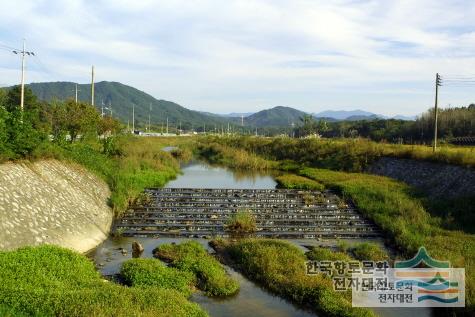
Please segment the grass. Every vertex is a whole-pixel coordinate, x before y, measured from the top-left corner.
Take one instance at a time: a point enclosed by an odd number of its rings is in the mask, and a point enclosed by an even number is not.
[[[385,250],[379,245],[375,243],[367,242],[357,243],[351,250],[357,260],[364,261],[366,260],[371,261],[389,261],[389,256]]]
[[[363,171],[372,162],[383,156],[406,158],[466,166],[475,167],[475,148],[444,145],[439,147],[437,152],[433,153],[431,147],[419,145],[406,145],[379,143],[364,139],[302,139],[280,138],[238,137],[210,137],[201,140],[201,144],[217,144],[264,157],[272,161],[281,161],[290,160],[307,166],[355,172]]]
[[[230,232],[232,236],[233,235],[240,236],[255,233],[257,229],[255,217],[253,216],[251,212],[243,210],[245,211],[239,211],[231,216],[231,218],[227,221],[226,226],[226,230]]]
[[[143,191],[146,187],[161,187],[176,176],[179,172],[179,164],[177,159],[171,154],[160,150],[166,146],[179,145],[190,141],[177,138],[143,138],[131,136],[119,136],[112,140],[113,144],[107,144],[107,152],[105,145],[94,142],[80,142],[56,148],[54,153],[50,148],[47,152],[62,160],[69,160],[80,164],[106,181],[111,191],[110,203],[116,214],[120,215]]]
[[[338,190],[345,199],[351,199],[362,214],[376,223],[396,249],[403,259],[412,258],[420,246],[425,246],[432,257],[442,260],[449,260],[453,267],[464,267],[466,271],[466,301],[467,311],[473,312],[475,308],[475,235],[458,230],[448,230],[444,228],[449,218],[441,218],[431,215],[426,208],[433,205],[419,195],[408,185],[386,177],[357,173],[379,157],[388,156],[454,164],[475,167],[475,149],[462,147],[442,147],[434,154],[430,147],[382,144],[360,139],[349,140],[325,139],[309,139],[297,140],[286,138],[240,138],[209,138],[208,143],[216,142],[226,147],[235,147],[252,152],[276,163],[277,167],[322,184],[327,188]],[[446,208],[456,207],[466,213],[472,209],[473,199],[470,197],[454,202],[447,203]],[[368,247],[360,247],[361,254],[376,256]],[[303,183],[302,179],[294,178],[296,185]],[[447,215],[446,211],[434,209],[441,215]],[[471,220],[474,216],[467,216],[463,218]],[[438,209],[445,209],[442,204]],[[455,224],[460,228],[459,222]]]
[[[351,261],[352,259],[347,253],[339,251],[334,251],[328,248],[318,247],[314,247],[316,248],[313,248],[305,254],[309,260],[320,261]]]
[[[311,276],[306,274],[305,265],[307,259],[303,251],[285,241],[265,239],[243,239],[233,243],[222,240],[216,240],[212,242],[218,252],[224,253],[232,260],[240,271],[249,278],[257,282],[273,293],[283,297],[297,304],[311,309],[326,316],[375,316],[370,310],[351,307],[351,292],[342,293],[334,291],[331,279],[321,274]]]
[[[443,230],[440,219],[431,216],[424,208],[421,201],[414,197],[411,188],[405,184],[385,177],[355,173],[349,173],[309,168],[305,168],[300,171],[301,175],[321,182],[327,186],[339,190],[344,196],[353,200],[361,213],[374,221],[393,242],[403,257],[408,258],[412,257],[421,246],[425,246],[432,257],[441,260],[450,260],[453,267],[464,267],[466,271],[466,304],[472,310],[475,305],[475,236],[459,231]]]
[[[178,291],[188,298],[192,293],[192,287],[195,283],[195,276],[190,272],[185,272],[174,268],[168,267],[160,261],[155,259],[143,259],[137,258],[126,261],[121,268],[120,274],[125,283],[130,286],[137,287],[145,287],[154,286],[165,289],[172,289]]]
[[[225,146],[217,143],[211,143],[207,142],[207,139],[202,139],[203,142],[199,142],[195,150],[196,154],[200,157],[204,158],[209,162],[213,164],[221,164],[231,168],[238,169],[267,170],[275,167],[275,162],[263,159],[257,155],[244,150]]]
[[[379,245],[375,243],[367,242],[360,242],[362,243],[357,243],[342,249],[338,246],[338,250],[333,250],[329,248],[319,247],[315,247],[306,253],[306,256],[311,260],[315,260],[320,261],[324,260],[335,261],[351,261],[355,259],[362,261],[382,261],[389,260],[389,256],[385,250]]]
[[[45,245],[38,247],[25,247],[14,251],[0,252],[0,311],[1,315],[22,316],[161,316],[208,316],[197,304],[190,302],[178,291],[156,287],[125,287],[102,279],[91,261],[84,256],[70,250],[54,246]]]
[[[154,250],[154,255],[163,260],[170,262],[173,267],[185,272],[190,272],[194,274],[198,282],[197,286],[209,296],[227,296],[235,294],[239,291],[239,286],[238,282],[229,276],[222,265],[213,257],[208,253],[202,245],[195,241],[189,241],[179,244],[163,244]]]
[[[316,181],[300,176],[293,174],[286,174],[275,177],[276,182],[277,182],[279,187],[282,188],[294,189],[313,190],[322,191],[325,189],[324,185]]]

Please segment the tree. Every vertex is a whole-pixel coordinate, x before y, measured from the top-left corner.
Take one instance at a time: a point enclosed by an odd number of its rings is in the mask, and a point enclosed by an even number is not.
[[[299,119],[303,123],[295,129],[295,133],[297,137],[305,137],[311,135],[317,134],[321,134],[325,132],[329,129],[327,124],[326,121],[322,120],[317,121],[313,116],[314,115],[306,114]]]
[[[35,123],[37,119],[35,111],[26,111],[22,112],[18,109],[13,109],[13,111],[9,112],[6,121],[7,141],[7,145],[10,150],[20,156],[25,157],[31,155],[38,146],[47,139],[47,134],[40,130],[35,128]]]
[[[74,100],[70,100],[65,103],[65,112],[59,111],[58,114],[58,123],[60,126],[64,126],[70,137],[70,141],[73,142],[80,136],[84,138],[89,135],[97,136],[99,128],[100,116],[95,107],[86,103],[78,102],[77,104]]]
[[[120,122],[116,119],[113,118],[109,116],[102,117],[99,123],[99,129],[98,131],[100,135],[115,134],[119,132],[121,128]]]
[[[0,101],[0,161],[9,158],[9,155],[6,153],[9,152],[8,145],[8,132],[7,127],[8,113],[4,108],[1,103],[1,98]],[[1,90],[0,92],[0,98],[1,96]]]
[[[7,93],[5,89],[0,89],[0,108],[4,108],[5,110],[6,106],[7,98]]]
[[[15,110],[20,108],[21,98],[21,85],[17,85],[8,90],[6,98],[6,107],[7,111],[11,112]],[[31,89],[26,85],[24,92],[24,110],[27,111],[37,109],[38,105],[39,105],[37,97],[33,93]]]

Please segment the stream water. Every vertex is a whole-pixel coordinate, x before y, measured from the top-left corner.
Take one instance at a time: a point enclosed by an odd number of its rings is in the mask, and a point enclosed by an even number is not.
[[[316,316],[316,314],[300,309],[291,303],[269,293],[247,279],[241,274],[226,266],[227,271],[240,282],[240,290],[238,294],[232,297],[223,299],[210,298],[197,291],[190,299],[199,304],[213,317],[225,316],[230,317],[247,316],[270,317],[283,317],[300,316],[305,317]],[[203,162],[192,162],[182,167],[182,174],[174,180],[169,182],[165,187],[174,188],[238,188],[261,189],[275,188],[276,184],[271,175],[255,173],[239,173],[219,167],[213,167]],[[131,238],[123,237],[115,238],[111,237],[90,253],[100,272],[104,275],[112,275],[118,273],[123,262],[132,257],[131,245],[134,240],[141,243],[145,250],[141,257],[152,257],[152,250],[160,244],[174,242],[179,243],[185,239],[177,238],[155,238],[135,237]],[[431,310],[423,308],[413,309],[393,309],[376,309],[377,314],[386,317],[409,316],[427,317],[432,316]],[[289,240],[302,248],[306,245],[311,244],[309,240]],[[195,239],[211,251],[208,245],[208,240],[200,239]],[[129,251],[125,256],[121,252],[122,247]]]

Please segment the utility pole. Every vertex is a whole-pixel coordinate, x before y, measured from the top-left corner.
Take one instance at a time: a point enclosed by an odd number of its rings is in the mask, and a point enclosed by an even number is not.
[[[91,79],[91,105],[94,106],[94,66],[92,66]]]
[[[135,104],[133,104],[133,112],[132,125],[132,129],[133,131],[131,132],[135,133]]]
[[[168,135],[169,130],[169,126],[168,117],[166,119],[166,134]]]
[[[151,120],[150,121],[151,115],[152,104],[150,102],[149,106],[149,110],[148,123],[148,132],[150,132]]]
[[[20,108],[22,113],[23,113],[24,107],[24,93],[25,77],[25,73],[26,55],[31,56],[35,56],[34,52],[30,51],[26,51],[26,41],[27,40],[23,39],[23,47],[22,51],[15,50],[11,51],[15,54],[21,54],[22,56],[22,64],[21,83],[21,87]]]
[[[77,105],[78,101],[78,85],[76,82],[75,87],[75,102]]]
[[[104,102],[102,98],[101,103],[101,117],[104,117]]]
[[[438,87],[441,86],[441,78],[439,74],[440,73],[436,73],[435,90],[435,100],[434,119],[434,136],[433,151],[434,153],[437,149],[438,120]]]
[[[244,124],[244,117],[245,116],[241,115],[241,124],[242,128]]]

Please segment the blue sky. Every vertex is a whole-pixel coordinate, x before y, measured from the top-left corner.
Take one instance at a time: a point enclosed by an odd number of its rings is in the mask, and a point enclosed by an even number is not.
[[[475,1],[413,1],[318,1],[284,0],[262,1],[136,1],[114,0],[84,1],[77,0],[59,1],[19,1],[1,0],[0,5],[0,85],[14,85],[20,81],[20,59],[4,46],[21,47],[22,38],[27,38],[27,47],[38,55],[28,60],[27,82],[52,81],[70,81],[85,83],[90,81],[90,65],[95,64],[97,80],[119,81],[145,91],[158,98],[174,101],[192,109],[222,113],[255,111],[275,106],[291,106],[309,112],[360,109],[386,115],[411,115],[420,113],[433,106],[435,73],[440,72],[444,76],[460,76],[475,77]],[[440,101],[441,106],[465,105],[475,101],[475,86],[460,87],[447,85],[441,88]]]

